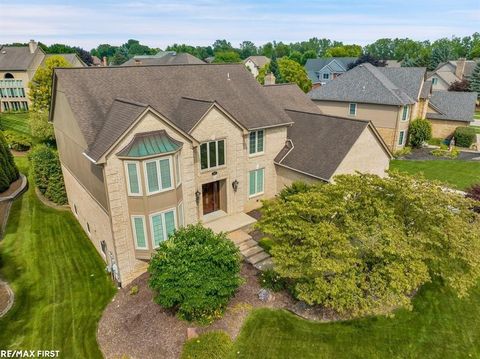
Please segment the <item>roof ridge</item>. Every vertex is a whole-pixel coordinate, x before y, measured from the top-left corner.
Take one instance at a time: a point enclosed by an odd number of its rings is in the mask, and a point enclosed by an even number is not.
[[[408,94],[407,94],[396,84],[374,66],[369,63],[364,63],[359,65],[356,67],[361,67],[365,69],[371,73],[379,82],[380,80],[381,85],[385,88],[401,102],[403,102],[403,99],[394,91],[397,90],[411,100],[412,100]],[[393,88],[388,87],[393,84]]]
[[[345,120],[356,122],[371,123],[371,121],[367,120],[360,119],[356,119],[345,117],[337,116],[333,115],[329,115],[320,113],[310,112],[298,110],[290,109],[285,109],[285,111],[287,111],[301,113],[313,115],[318,115],[331,118],[335,118]]]
[[[112,69],[139,68],[144,68],[165,67],[169,67],[192,66],[236,66],[234,67],[245,66],[241,63],[197,63],[195,64],[190,63],[186,64],[166,64],[144,65],[129,65],[121,66],[123,65],[107,66],[94,66],[82,67],[56,68],[56,70],[72,70],[97,69],[101,70]]]

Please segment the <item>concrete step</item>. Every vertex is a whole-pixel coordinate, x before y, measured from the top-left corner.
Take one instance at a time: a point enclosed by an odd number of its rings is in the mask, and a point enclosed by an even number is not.
[[[248,239],[247,241],[243,242],[239,245],[237,245],[237,246],[242,253],[246,250],[257,245],[257,242],[252,239]]]
[[[273,262],[271,257],[270,257],[254,264],[254,267],[260,270],[272,269],[273,267]]]
[[[257,245],[255,245],[242,252],[243,255],[248,258],[254,255],[263,251],[263,250],[264,249]]]
[[[248,260],[248,261],[254,265],[268,258],[270,258],[270,255],[263,251],[261,252],[256,254],[246,259]]]
[[[237,230],[228,234],[228,238],[234,242],[237,246],[246,241],[253,238],[248,234],[248,233],[241,230]]]

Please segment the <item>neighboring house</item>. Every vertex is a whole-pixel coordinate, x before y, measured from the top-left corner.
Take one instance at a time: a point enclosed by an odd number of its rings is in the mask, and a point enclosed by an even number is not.
[[[255,78],[259,75],[259,70],[265,66],[265,65],[270,63],[270,59],[268,57],[264,56],[250,56],[243,61],[244,64],[250,71]]]
[[[407,139],[410,120],[419,117],[424,118],[426,113],[430,88],[428,84],[424,87],[425,68],[403,67],[376,67],[368,63],[364,63],[354,68],[335,80],[325,85],[312,90],[308,95],[318,106],[323,114],[372,121],[376,128],[391,151],[399,150],[405,146]]]
[[[472,74],[477,62],[472,60],[467,60],[463,58],[456,61],[450,61],[439,64],[435,70],[427,74],[427,79],[432,81],[432,86],[433,90],[448,90],[449,86],[456,81],[460,81],[467,78]]]
[[[474,114],[477,97],[477,93],[469,92],[437,91],[433,91],[430,97],[426,117],[432,124],[432,137],[437,138],[446,138],[451,136],[457,127],[462,126],[469,126],[474,120]]]
[[[42,62],[41,66],[44,66],[47,59],[53,56],[59,56],[63,57],[66,61],[70,63],[72,67],[85,67],[87,66],[79,56],[75,53],[72,53],[68,54],[46,54]]]
[[[31,40],[27,46],[0,46],[0,112],[11,111],[25,111],[29,109],[30,103],[28,95],[29,90],[28,86],[38,68],[44,64],[45,59],[52,55],[46,55],[34,40]],[[75,67],[79,67],[86,66],[76,54],[60,54]]]
[[[0,112],[13,111],[28,110],[30,103],[28,96],[28,84],[32,79],[37,69],[43,61],[45,54],[35,41],[31,40],[27,46],[6,46],[0,47]]]
[[[161,51],[155,55],[149,55],[135,56],[124,63],[120,66],[145,65],[143,66],[158,65],[172,65],[195,64],[202,64],[205,62],[190,54],[186,53],[177,53],[173,51]]]
[[[82,69],[57,69],[54,74],[51,112],[69,203],[73,212],[97,249],[111,268],[115,268],[116,279],[124,285],[146,270],[147,263],[156,247],[176,228],[192,223],[217,221],[235,217],[261,206],[261,200],[275,196],[284,186],[297,179],[330,181],[334,175],[359,171],[383,175],[391,156],[370,123],[339,119],[335,121],[321,114],[318,109],[296,85],[262,87],[242,64],[204,65],[105,67],[94,67]]]
[[[319,87],[317,86],[323,85],[331,81],[347,71],[348,71],[348,66],[356,61],[358,59],[355,57],[332,57],[328,58],[324,58],[308,59],[305,65],[305,69],[314,87]]]

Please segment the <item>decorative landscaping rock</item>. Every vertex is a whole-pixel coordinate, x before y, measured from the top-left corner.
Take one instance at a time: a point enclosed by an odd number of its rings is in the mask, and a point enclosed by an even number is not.
[[[197,330],[197,328],[189,328],[191,327],[187,328],[187,340],[194,339],[192,338],[197,338],[199,336]]]
[[[258,293],[258,297],[261,301],[266,302],[270,302],[274,300],[275,298],[274,294],[269,290],[268,289],[262,288]]]
[[[14,297],[14,295],[8,284],[0,280],[0,318],[4,315],[10,310],[13,305]]]

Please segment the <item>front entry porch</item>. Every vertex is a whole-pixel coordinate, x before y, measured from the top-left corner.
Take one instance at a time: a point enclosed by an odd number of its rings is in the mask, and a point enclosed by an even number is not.
[[[204,226],[211,229],[216,233],[225,232],[229,233],[252,225],[257,221],[254,218],[244,213],[240,213],[234,214],[229,215],[222,211],[217,211],[210,214],[204,217]]]

